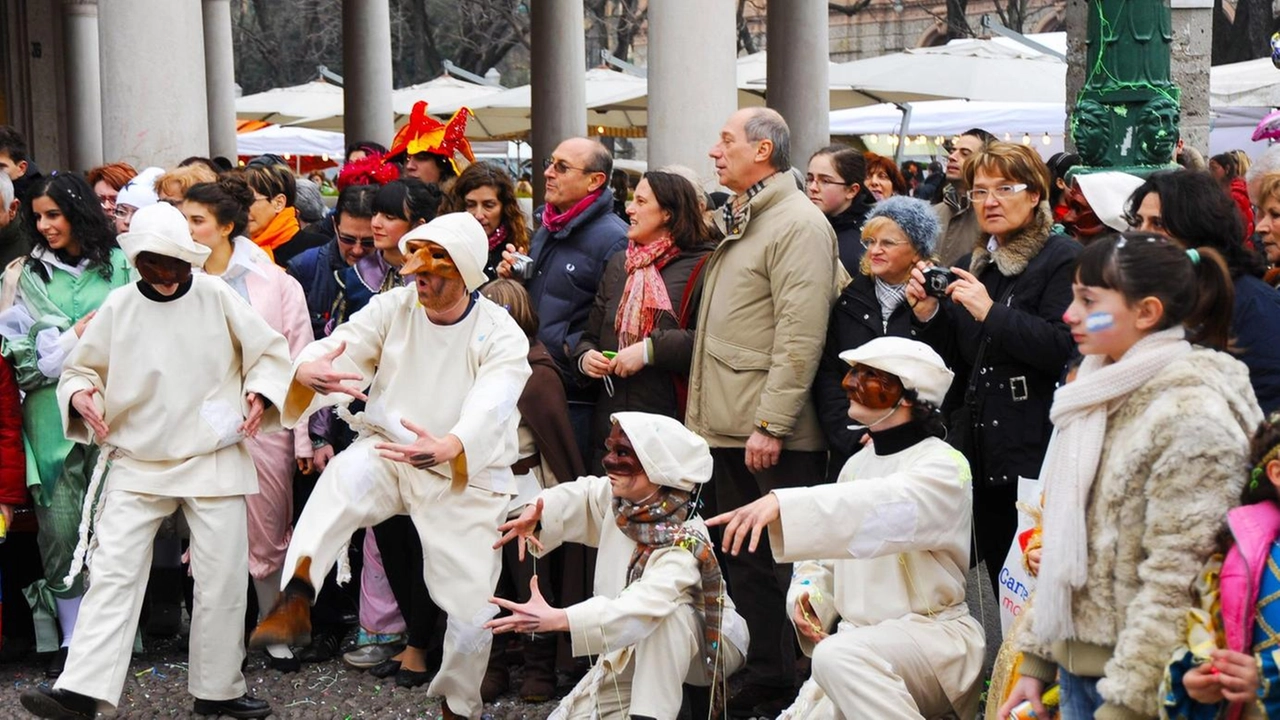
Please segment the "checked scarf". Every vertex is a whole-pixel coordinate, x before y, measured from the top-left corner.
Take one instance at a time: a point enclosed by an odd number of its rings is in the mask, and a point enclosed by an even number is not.
[[[662,312],[673,314],[672,303],[659,271],[681,252],[672,239],[668,236],[645,245],[630,242],[626,251],[625,267],[628,274],[615,319],[615,329],[618,339],[618,348],[625,348],[648,337]]]
[[[655,550],[675,546],[685,549],[697,559],[701,573],[701,588],[693,607],[703,616],[704,626],[703,660],[713,672],[712,687],[713,717],[719,717],[724,698],[718,692],[724,681],[722,664],[717,657],[721,641],[722,605],[725,589],[722,574],[710,541],[695,530],[684,525],[694,509],[691,493],[663,486],[649,504],[636,505],[620,498],[613,498],[615,521],[622,533],[637,543],[628,567],[627,586],[641,577],[650,557]]]

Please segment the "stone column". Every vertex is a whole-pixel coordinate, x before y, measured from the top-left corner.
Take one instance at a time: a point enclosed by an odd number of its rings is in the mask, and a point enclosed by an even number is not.
[[[197,3],[168,0],[102,0],[99,6],[99,40],[102,78],[108,78],[108,92],[104,93],[102,119],[104,156],[114,161],[125,161],[139,168],[151,165],[170,166],[191,155],[206,155],[209,151],[208,121],[201,8]]]
[[[101,85],[99,65],[98,6],[95,0],[68,0],[63,6],[64,45],[66,66],[65,75],[67,98],[67,169],[82,172],[104,163],[103,126]]]
[[[531,113],[532,130],[531,135],[535,204],[542,203],[544,179],[541,173],[543,160],[549,157],[560,142],[570,137],[586,135],[585,66],[584,0],[539,0],[531,5],[531,66],[532,74]]]
[[[828,81],[829,43],[828,12],[827,3],[810,1],[796,2],[770,2],[767,11],[767,103],[787,120],[791,133],[791,163],[802,168],[812,153],[829,144],[829,120],[830,102]]]
[[[391,93],[393,89],[389,5],[388,0],[345,0],[342,4],[343,32],[344,126],[347,143],[370,140],[389,146],[393,137],[394,121]]]
[[[650,0],[648,14],[648,165],[652,168],[675,163],[692,167],[705,182],[714,182],[714,166],[707,154],[725,121],[737,108],[735,6],[733,0],[704,0],[699,4],[696,22],[691,22],[687,0]]]
[[[1064,148],[1074,153],[1076,149],[1072,136],[1070,110],[1085,84],[1087,35],[1088,31],[1088,10],[1089,0],[1066,0],[1065,22],[1067,35],[1067,57],[1066,92],[1068,115],[1064,129],[1065,136]]]
[[[1213,9],[1213,0],[1173,0],[1171,5],[1173,36],[1171,79],[1181,90],[1180,134],[1184,142],[1209,157],[1210,107],[1209,85],[1211,56]]]
[[[209,155],[227,157],[234,163],[237,154],[236,139],[235,82],[230,0],[203,0],[203,29],[209,136],[210,142]]]

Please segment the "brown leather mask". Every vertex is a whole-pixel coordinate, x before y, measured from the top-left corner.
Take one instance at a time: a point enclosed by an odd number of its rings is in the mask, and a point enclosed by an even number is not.
[[[190,279],[192,274],[192,267],[189,262],[176,258],[147,251],[139,253],[135,259],[135,267],[140,277],[150,285],[168,285],[184,283]]]
[[[1066,211],[1062,221],[1081,243],[1088,243],[1100,235],[1111,232],[1110,228],[1101,221],[1094,211],[1078,185],[1073,181],[1064,195]]]
[[[437,243],[430,241],[412,241],[407,244],[408,256],[400,274],[406,276],[425,273],[449,279],[462,279],[461,274],[447,250]]]
[[[602,459],[602,465],[608,474],[626,477],[636,476],[645,472],[631,442],[618,423],[614,423],[605,444],[608,454]]]
[[[849,370],[841,385],[851,400],[865,407],[875,410],[885,410],[891,408],[901,400],[905,389],[898,377],[888,372],[864,365],[856,365]]]

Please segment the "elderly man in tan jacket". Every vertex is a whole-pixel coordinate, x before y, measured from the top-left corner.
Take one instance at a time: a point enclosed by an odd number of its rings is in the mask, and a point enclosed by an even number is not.
[[[721,512],[745,505],[776,488],[817,483],[824,478],[825,442],[809,392],[825,341],[828,315],[837,293],[837,278],[841,273],[834,232],[824,215],[800,192],[790,173],[789,128],[776,111],[750,107],[731,115],[711,153],[721,183],[736,194],[717,221],[726,237],[706,262],[704,294],[699,312],[688,395],[687,426],[708,440],[714,460],[712,505]],[[785,706],[795,693],[794,647],[785,625],[784,599],[791,566],[772,562],[768,552],[727,559],[726,570],[753,639],[746,667],[749,682],[727,703],[730,713],[749,716],[759,706],[763,715]]]

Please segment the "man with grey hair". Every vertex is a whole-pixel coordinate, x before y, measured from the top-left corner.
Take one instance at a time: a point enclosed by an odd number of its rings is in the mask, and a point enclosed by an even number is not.
[[[15,196],[15,190],[12,182],[6,173],[0,172],[0,268],[6,267],[12,260],[25,254],[29,248],[29,243],[23,238],[22,229],[19,224],[12,224],[21,203]]]
[[[690,377],[686,425],[708,441],[712,453],[714,498],[708,499],[715,512],[734,510],[777,488],[813,484],[823,480],[827,449],[809,390],[822,352],[839,266],[835,233],[825,217],[797,188],[790,175],[790,131],[783,117],[769,108],[747,108],[731,115],[710,152],[721,183],[735,194],[715,220],[726,237],[706,262]],[[727,702],[733,716],[775,715],[795,697],[795,649],[785,610],[785,593],[790,581],[790,564],[775,564],[767,551],[726,557],[725,568],[752,639],[746,667],[747,684]]]

